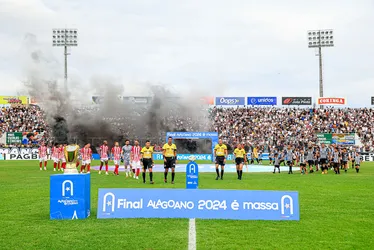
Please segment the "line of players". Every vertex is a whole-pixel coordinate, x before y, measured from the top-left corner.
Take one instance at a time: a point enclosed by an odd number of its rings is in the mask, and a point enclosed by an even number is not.
[[[153,173],[152,169],[154,165],[153,160],[154,149],[147,140],[145,145],[142,149],[136,139],[134,142],[134,146],[130,145],[130,141],[126,139],[125,144],[121,149],[118,142],[116,142],[110,151],[107,141],[104,141],[99,150],[100,162],[99,174],[101,174],[105,163],[105,174],[109,175],[108,171],[109,159],[113,160],[115,166],[114,175],[118,176],[120,163],[124,163],[126,177],[134,177],[134,179],[139,179],[140,171],[141,167],[143,169],[142,174],[144,184],[146,181],[146,171],[148,170],[150,178],[150,183],[153,184]],[[172,141],[172,137],[168,137],[168,142],[164,144],[163,148],[164,164],[164,182],[167,183],[168,170],[171,169],[172,184],[174,184],[175,174],[175,169],[177,161],[177,147]],[[89,143],[79,150],[79,156],[76,163],[76,168],[81,164],[80,173],[90,173],[92,154],[91,146]],[[66,165],[66,161],[64,151],[66,144],[55,144],[52,150],[52,159],[54,163],[54,171],[64,171]],[[44,163],[44,170],[47,170],[47,148],[43,141],[38,151],[40,161],[39,166],[41,171]]]
[[[353,150],[349,152],[347,148],[334,145],[327,146],[322,143],[321,146],[314,146],[310,145],[305,151],[303,149],[299,150],[299,149],[294,150],[291,145],[288,145],[286,149],[282,152],[272,151],[269,155],[270,164],[275,166],[273,173],[275,173],[277,169],[280,174],[280,165],[282,164],[289,166],[288,174],[293,174],[292,169],[295,165],[300,167],[301,174],[305,174],[314,172],[314,166],[317,172],[321,169],[322,174],[327,174],[329,168],[333,169],[336,174],[340,174],[340,170],[344,169],[345,173],[349,168],[348,163],[351,162],[352,169],[355,169],[358,174],[362,160],[359,151]]]
[[[52,147],[51,152],[52,150],[51,159],[53,161],[54,171],[62,171],[65,169],[66,165],[66,161],[64,153],[64,150],[67,145],[68,144],[56,144]],[[39,159],[39,166],[40,170],[43,170],[43,166],[44,166],[44,170],[47,170],[48,154],[49,154],[48,149],[44,142],[40,142],[42,143],[38,149]]]

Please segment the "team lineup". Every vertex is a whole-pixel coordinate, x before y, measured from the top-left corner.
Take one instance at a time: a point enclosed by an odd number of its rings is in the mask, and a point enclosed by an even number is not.
[[[280,172],[280,167],[282,163],[289,168],[288,174],[293,174],[293,167],[300,167],[300,174],[306,174],[321,170],[322,174],[327,174],[329,169],[334,170],[335,174],[340,174],[341,169],[346,172],[349,168],[349,162],[351,162],[351,167],[358,173],[360,169],[361,159],[359,151],[351,150],[350,152],[345,148],[332,145],[327,146],[323,143],[319,146],[314,146],[310,145],[306,150],[302,149],[294,149],[290,144],[283,150],[273,150],[269,152],[269,159],[270,165],[274,166],[273,173]],[[145,146],[141,147],[136,139],[133,146],[130,144],[130,140],[126,140],[124,146],[120,147],[119,142],[115,142],[113,148],[109,148],[107,141],[103,142],[99,149],[100,161],[100,167],[98,173],[101,174],[105,165],[105,174],[109,176],[109,160],[113,160],[114,168],[113,174],[119,176],[119,166],[123,163],[126,177],[131,177],[138,179],[141,172],[143,181],[145,184],[147,172],[149,173],[149,182],[154,185],[153,176],[153,168],[154,164],[153,159],[154,150],[149,141],[146,141]],[[256,161],[258,164],[262,164],[262,151],[258,152],[256,148],[253,148],[250,153],[250,157],[247,157],[247,152],[240,143],[233,152],[237,175],[237,180],[242,180],[244,165],[252,164]],[[175,178],[175,170],[177,162],[177,147],[173,142],[173,138],[169,137],[167,142],[163,145],[162,150],[164,165],[164,182],[167,183],[169,171],[171,168],[171,183],[174,184]],[[223,180],[224,173],[228,152],[227,147],[220,138],[218,144],[214,146],[214,151],[216,175],[216,180]],[[51,159],[53,162],[53,171],[64,171],[66,164],[64,150],[67,144],[55,144],[51,150]],[[89,143],[79,150],[79,154],[76,164],[77,169],[81,164],[80,173],[90,173],[91,169],[92,149]],[[40,170],[47,170],[48,150],[47,146],[42,142],[38,150],[39,154],[39,166]]]

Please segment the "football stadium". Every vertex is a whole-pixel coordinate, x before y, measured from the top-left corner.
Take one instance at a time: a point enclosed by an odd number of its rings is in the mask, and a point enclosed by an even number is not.
[[[0,4],[0,18],[9,28],[0,28],[0,83],[0,222],[0,249],[124,249],[165,250],[228,249],[373,249],[374,209],[374,80],[372,60],[374,36],[364,30],[374,19],[372,1],[363,1],[359,4],[348,1],[312,3],[238,1],[228,2],[204,0],[200,1],[112,1],[105,3],[78,1],[9,1]]]

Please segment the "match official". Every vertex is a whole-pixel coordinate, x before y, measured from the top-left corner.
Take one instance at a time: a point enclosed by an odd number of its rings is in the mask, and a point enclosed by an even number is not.
[[[224,167],[226,162],[227,156],[227,147],[224,143],[223,145],[222,139],[219,139],[219,143],[215,146],[214,150],[214,154],[216,158],[216,162],[215,167],[216,165],[216,171],[217,175],[216,180],[217,180],[220,178],[223,180],[224,171]],[[221,176],[220,176],[219,171],[219,166],[221,166]]]
[[[246,162],[246,153],[244,149],[243,149],[241,144],[239,143],[237,147],[234,151],[235,160],[237,173],[238,177],[238,180],[240,180],[242,179],[243,167],[244,162]]]
[[[141,153],[141,163],[143,166],[143,171],[142,175],[143,179],[143,183],[146,183],[146,172],[147,168],[149,170],[150,180],[150,184],[154,184],[153,179],[153,170],[152,172],[153,164],[153,147],[150,146],[150,141],[148,140],[147,139],[145,147],[142,148]]]
[[[162,150],[163,148],[164,167],[165,170],[164,175],[164,182],[167,183],[167,177],[169,169],[170,168],[171,168],[172,174],[172,179],[171,184],[174,184],[175,172],[175,168],[177,161],[177,149],[176,145],[172,142],[172,137],[168,137],[168,142],[163,145]]]

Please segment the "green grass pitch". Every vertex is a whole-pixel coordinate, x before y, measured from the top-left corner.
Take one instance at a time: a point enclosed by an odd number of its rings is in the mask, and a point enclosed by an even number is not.
[[[300,174],[244,173],[242,181],[236,180],[236,175],[227,173],[224,181],[214,181],[215,174],[200,174],[200,189],[286,190],[299,192],[300,212],[301,221],[244,221],[222,220],[196,220],[197,249],[241,250],[248,249],[374,249],[374,163],[363,163],[359,174],[350,168],[348,174],[335,175],[331,170],[328,175],[314,174],[300,176]],[[53,173],[50,161],[48,171],[39,171],[38,163],[31,161],[0,161],[0,249],[144,249],[163,250],[188,249],[188,219],[120,219],[100,220],[96,219],[97,198],[98,188],[185,188],[185,175],[176,173],[176,185],[164,184],[162,173],[155,173],[155,185],[145,184],[133,179],[127,179],[123,176],[98,175],[96,171],[91,171],[91,217],[85,220],[59,221],[49,221],[49,176]],[[96,161],[93,165],[99,165]]]

